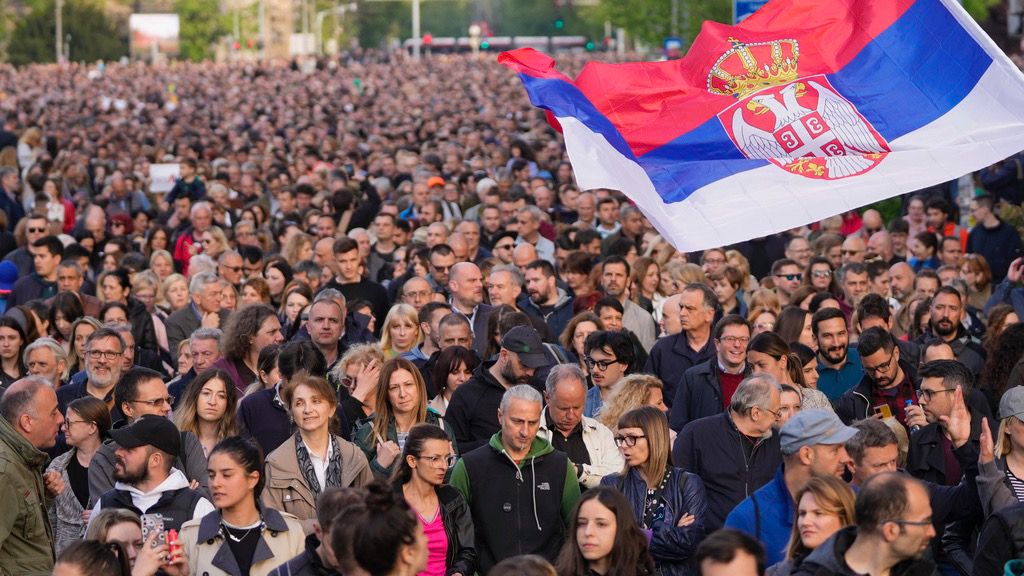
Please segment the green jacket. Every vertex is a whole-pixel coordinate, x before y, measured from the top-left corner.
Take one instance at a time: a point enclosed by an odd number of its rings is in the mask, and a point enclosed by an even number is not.
[[[561,505],[561,513],[565,526],[571,526],[572,514],[575,506],[581,495],[579,483],[576,479],[576,471],[572,463],[568,461],[566,481],[563,486]],[[449,484],[460,491],[468,504],[471,504],[472,492],[468,475],[464,462],[460,459],[454,467],[451,473]],[[529,460],[555,451],[552,446],[545,438],[537,437],[533,441],[527,456],[519,462],[518,466],[521,471],[529,466]],[[505,454],[505,449],[501,442],[501,430],[492,436],[489,441],[489,447],[501,454]]]
[[[33,446],[4,419],[0,417],[0,500],[3,504],[0,508],[0,575],[49,575],[54,567],[53,535],[47,512],[48,503],[42,475],[48,458],[46,454]]]
[[[389,480],[393,472],[397,467],[402,458],[400,454],[388,468],[382,467],[376,459],[377,446],[379,439],[373,437],[373,426],[376,414],[359,421],[352,441],[364,452],[375,478]],[[425,423],[436,425],[445,431],[451,442],[456,455],[459,454],[453,430],[445,423],[444,419],[432,409],[428,407]],[[387,428],[387,440],[397,442],[398,438],[395,420],[392,416]]]

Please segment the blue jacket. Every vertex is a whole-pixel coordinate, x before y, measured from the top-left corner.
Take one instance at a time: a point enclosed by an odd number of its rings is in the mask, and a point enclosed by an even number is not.
[[[765,548],[767,565],[772,565],[783,560],[795,517],[795,507],[785,482],[782,465],[780,466],[772,480],[737,505],[726,519],[725,526],[741,530],[761,541]]]
[[[691,561],[694,551],[706,532],[704,523],[707,513],[707,501],[703,482],[700,477],[675,467],[663,493],[666,507],[665,521],[651,526],[650,552],[662,576],[685,576],[697,573]],[[647,486],[639,472],[631,467],[625,476],[619,473],[607,475],[602,479],[601,484],[619,489],[630,503],[638,524],[643,520]],[[687,512],[695,517],[694,523],[685,527],[676,526],[679,520]]]
[[[646,364],[644,368],[644,372],[658,377],[664,384],[663,394],[666,405],[671,408],[674,400],[677,387],[682,375],[692,367],[707,361],[716,356],[712,337],[709,337],[704,347],[698,351],[694,351],[688,344],[685,331],[658,339],[651,350]]]

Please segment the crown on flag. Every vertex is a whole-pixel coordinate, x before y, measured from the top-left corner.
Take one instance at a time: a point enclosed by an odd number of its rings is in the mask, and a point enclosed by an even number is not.
[[[767,87],[794,82],[798,77],[797,65],[799,57],[799,47],[796,39],[785,39],[747,44],[735,38],[728,38],[733,47],[720,57],[712,68],[708,77],[707,89],[711,94],[728,95],[739,99]]]

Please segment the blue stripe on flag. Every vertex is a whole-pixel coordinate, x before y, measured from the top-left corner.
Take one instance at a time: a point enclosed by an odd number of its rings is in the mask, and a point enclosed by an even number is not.
[[[619,131],[589,100],[577,87],[563,80],[539,78],[520,73],[520,77],[533,105],[550,111],[557,117],[574,117],[594,132],[603,135],[610,144],[620,153],[627,158],[636,161],[635,156]]]
[[[888,142],[939,119],[967,96],[991,64],[992,58],[960,24],[938,0],[918,0],[902,17],[865,47],[846,67],[828,77],[834,87],[858,108]],[[639,162],[648,173],[657,191],[667,203],[683,201],[696,190],[715,181],[765,165],[766,161],[745,159],[729,138],[716,116],[695,129],[640,157]],[[682,157],[700,160],[681,161]]]

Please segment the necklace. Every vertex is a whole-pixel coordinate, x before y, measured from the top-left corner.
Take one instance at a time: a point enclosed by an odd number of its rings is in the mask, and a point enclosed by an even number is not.
[[[224,534],[231,540],[237,543],[240,543],[246,539],[254,530],[261,531],[265,525],[262,519],[254,525],[244,530],[241,536],[236,536],[234,531],[242,531],[242,528],[230,526],[225,522],[221,524]]]

